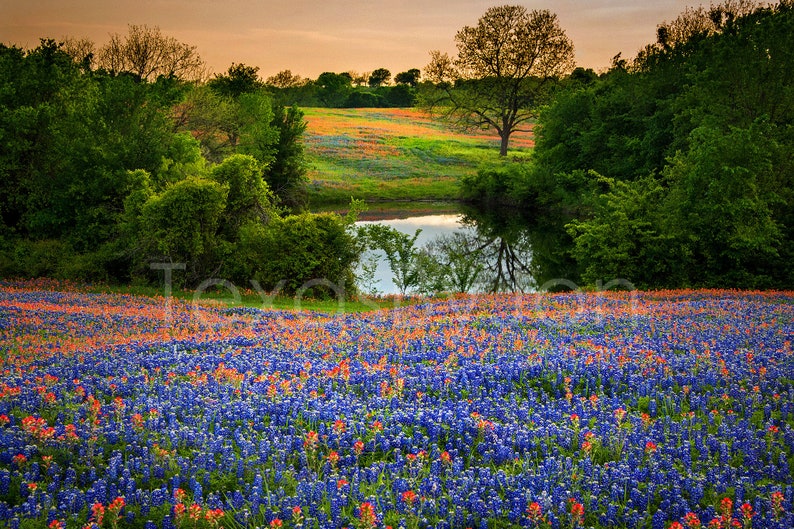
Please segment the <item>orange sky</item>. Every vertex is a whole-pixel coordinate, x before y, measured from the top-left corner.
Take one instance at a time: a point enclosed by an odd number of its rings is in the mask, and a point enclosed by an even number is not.
[[[263,78],[285,69],[313,79],[325,71],[341,72],[346,71],[368,72],[384,66],[394,74],[413,68],[422,69],[428,62],[430,49],[454,52],[454,35],[463,26],[476,24],[478,19],[489,7],[503,3],[518,3],[530,9],[548,9],[557,14],[561,25],[575,44],[577,64],[598,70],[609,66],[611,58],[620,51],[624,57],[633,57],[644,45],[654,41],[657,24],[674,18],[688,6],[701,5],[699,0],[667,0],[645,1],[621,0],[527,0],[521,2],[468,0],[398,0],[393,2],[351,0],[0,0],[0,42],[25,48],[37,47],[40,37],[59,39],[65,36],[90,38],[100,46],[107,42],[110,34],[126,34],[128,24],[159,26],[163,33],[198,48],[198,52],[214,73],[225,72],[233,62],[259,67]]]

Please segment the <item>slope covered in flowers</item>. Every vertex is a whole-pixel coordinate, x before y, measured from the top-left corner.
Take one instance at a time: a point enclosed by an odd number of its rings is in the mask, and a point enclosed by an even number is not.
[[[480,296],[357,315],[323,315],[242,309],[198,308],[164,300],[50,291],[6,283],[0,290],[0,334],[3,366],[0,387],[0,527],[442,527],[623,527],[636,528],[720,527],[789,528],[793,526],[794,418],[794,295],[783,293],[675,292],[588,295]]]
[[[425,113],[408,108],[376,109],[348,109],[304,108],[307,127],[304,140],[309,168],[310,190],[313,200],[348,203],[351,197],[369,200],[400,200],[457,199],[459,195],[459,181],[461,177],[474,174],[481,163],[498,160],[500,139],[493,130],[460,132],[432,119]],[[528,153],[535,144],[531,132],[516,132],[511,139],[511,155]]]

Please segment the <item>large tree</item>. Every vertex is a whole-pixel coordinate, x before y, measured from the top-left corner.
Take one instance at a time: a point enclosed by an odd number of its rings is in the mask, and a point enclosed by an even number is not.
[[[124,36],[117,34],[111,35],[110,42],[100,49],[98,59],[98,66],[113,73],[126,72],[132,73],[145,80],[154,80],[160,76],[172,76],[191,81],[201,79],[205,74],[205,64],[198,53],[196,47],[182,43],[173,37],[163,35],[159,27],[150,27],[146,25],[129,25],[128,35]]]
[[[475,27],[463,27],[456,35],[457,57],[452,58],[446,53],[431,51],[431,63],[425,68],[425,76],[432,83],[425,85],[419,105],[457,127],[474,129],[491,128],[497,131],[501,139],[500,154],[506,155],[511,134],[522,129],[534,116],[550,81],[558,79],[573,68],[574,47],[559,24],[556,15],[546,10],[527,11],[524,7],[504,5],[488,9]]]

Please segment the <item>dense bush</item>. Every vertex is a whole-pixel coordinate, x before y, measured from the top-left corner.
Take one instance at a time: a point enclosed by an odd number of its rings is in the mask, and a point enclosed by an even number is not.
[[[257,278],[271,286],[285,279],[285,290],[295,292],[309,279],[324,278],[352,292],[352,267],[359,254],[340,217],[331,215],[283,217],[286,207],[300,209],[305,199],[305,165],[301,140],[306,124],[299,109],[276,103],[256,77],[256,70],[237,64],[205,85],[190,84],[173,77],[149,81],[125,72],[91,71],[87,63],[76,63],[55,41],[43,41],[37,49],[28,51],[0,44],[0,135],[6,147],[0,153],[0,270],[3,276],[30,277],[44,276],[102,282],[159,281],[161,275],[149,265],[155,261],[177,265],[174,282],[192,287],[208,279],[222,278],[246,283]]]
[[[469,196],[509,202],[568,216],[571,249],[583,279],[590,283],[620,277],[647,287],[716,286],[747,287],[794,287],[794,274],[787,264],[794,255],[794,186],[792,182],[794,92],[789,81],[794,75],[794,7],[784,1],[776,6],[736,12],[736,5],[728,2],[711,11],[689,11],[671,25],[685,27],[689,17],[701,17],[703,32],[686,33],[671,41],[662,31],[659,43],[647,47],[631,64],[616,57],[613,68],[596,80],[569,79],[550,105],[541,114],[536,130],[537,141],[532,163],[485,170],[463,184]]]
[[[351,295],[355,289],[352,268],[357,261],[360,253],[356,239],[349,230],[349,226],[342,217],[334,214],[303,214],[275,218],[267,225],[250,223],[241,232],[238,253],[250,278],[255,280],[268,291],[277,290],[282,293],[293,295],[345,297]]]

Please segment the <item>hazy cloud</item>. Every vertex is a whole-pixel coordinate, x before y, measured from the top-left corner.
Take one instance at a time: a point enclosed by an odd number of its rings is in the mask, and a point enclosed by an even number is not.
[[[314,79],[322,71],[369,70],[384,66],[394,73],[424,66],[432,49],[454,52],[454,34],[465,25],[473,25],[494,2],[475,0],[406,0],[390,3],[367,0],[227,0],[223,2],[212,0],[76,0],[68,2],[48,0],[0,0],[0,38],[2,42],[28,48],[38,46],[39,38],[88,37],[101,46],[111,33],[126,33],[128,24],[157,25],[165,33],[197,47],[201,55],[215,72],[225,71],[233,62],[257,66],[264,77],[285,69]],[[625,0],[564,0],[553,2],[532,0],[520,3],[530,9],[548,9],[558,14],[562,26],[575,43],[578,64],[597,69],[609,66],[611,59],[618,51],[629,57],[655,38],[655,28],[661,22],[675,18],[688,5],[698,5],[678,0],[640,2]]]

